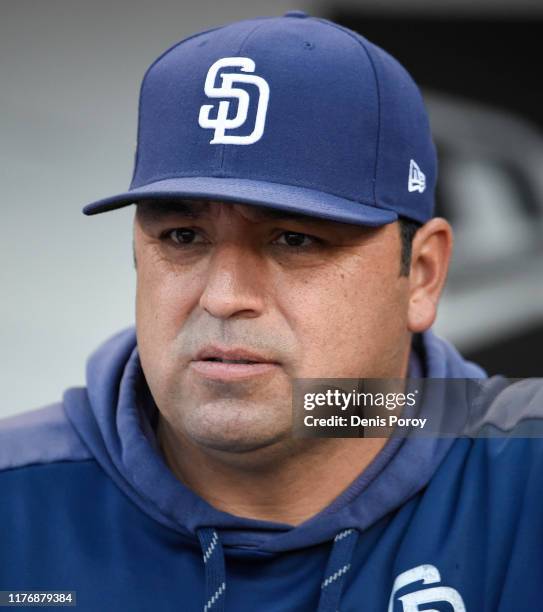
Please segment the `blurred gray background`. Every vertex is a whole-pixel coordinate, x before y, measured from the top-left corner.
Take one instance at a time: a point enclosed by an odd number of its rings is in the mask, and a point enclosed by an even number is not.
[[[86,358],[107,336],[134,323],[135,277],[131,249],[133,207],[86,218],[80,210],[88,202],[128,188],[135,147],[138,92],[144,70],[163,50],[191,33],[241,18],[281,14],[294,8],[338,20],[392,51],[410,70],[426,93],[440,151],[445,160],[439,208],[457,227],[460,247],[436,329],[490,369],[508,369],[508,375],[532,375],[534,357],[526,347],[528,339],[541,339],[543,316],[541,240],[541,163],[543,150],[539,59],[526,46],[518,48],[510,36],[520,36],[528,46],[535,35],[540,37],[543,2],[528,0],[368,0],[360,2],[241,0],[183,2],[170,0],[136,1],[21,0],[16,3],[0,0],[0,171],[3,185],[2,206],[0,352],[2,394],[0,417],[58,401],[67,387],[84,384]],[[458,54],[465,31],[472,34],[470,53]],[[491,55],[500,44],[508,49],[510,64]],[[500,210],[499,221],[488,223],[489,213]],[[449,58],[445,64],[434,64],[441,56]],[[494,72],[484,63],[494,61]],[[485,35],[492,38],[489,52]]]

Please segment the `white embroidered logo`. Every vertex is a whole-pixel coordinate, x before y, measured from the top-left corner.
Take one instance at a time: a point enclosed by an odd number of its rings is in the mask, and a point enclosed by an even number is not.
[[[251,74],[242,74],[238,72],[218,72],[225,67],[233,68],[238,67],[242,72],[251,73],[255,71],[255,62],[249,58],[239,57],[228,57],[217,60],[210,68],[206,77],[204,89],[207,96],[211,98],[228,98],[219,102],[216,118],[210,118],[210,112],[215,105],[204,105],[200,108],[199,119],[199,125],[203,128],[215,130],[210,144],[233,144],[246,145],[256,143],[263,135],[269,96],[269,85],[262,77]],[[225,130],[232,130],[240,127],[246,122],[249,108],[250,98],[248,91],[233,86],[234,82],[248,83],[254,85],[258,88],[258,97],[255,124],[252,132],[247,135],[227,135]],[[237,99],[238,103],[236,116],[228,118],[230,99]],[[216,86],[217,74],[221,79],[220,85]]]
[[[410,161],[409,174],[408,187],[408,191],[411,192],[417,191],[421,193],[425,192],[426,186],[426,176],[421,170],[417,163],[412,159]]]
[[[420,589],[414,592],[405,594],[398,598],[402,605],[403,612],[420,612],[419,606],[430,604],[435,604],[445,602],[450,604],[454,612],[466,612],[465,605],[461,596],[456,590],[450,587],[442,586],[435,586],[433,587]],[[394,582],[388,608],[388,612],[393,612],[396,593],[401,589],[412,583],[418,582],[422,581],[423,585],[436,583],[441,581],[441,576],[436,566],[424,564],[411,569],[404,572],[397,577]],[[428,612],[436,612],[435,609],[423,608]]]

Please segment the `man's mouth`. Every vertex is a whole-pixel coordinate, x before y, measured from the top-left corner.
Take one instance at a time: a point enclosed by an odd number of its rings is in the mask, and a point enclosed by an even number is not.
[[[247,349],[239,347],[233,348],[226,348],[214,346],[207,346],[198,352],[191,364],[191,369],[203,378],[222,381],[235,381],[273,373],[279,367],[279,363],[267,355],[258,354]]]
[[[202,361],[207,361],[225,363],[250,364],[253,363],[263,363],[261,362],[241,359],[237,360],[231,359],[226,359],[216,358],[210,357],[212,358],[207,358]]]
[[[224,347],[213,345],[209,345],[199,350],[195,357],[196,361],[216,361],[226,363],[278,363],[272,356],[259,353],[243,347]]]

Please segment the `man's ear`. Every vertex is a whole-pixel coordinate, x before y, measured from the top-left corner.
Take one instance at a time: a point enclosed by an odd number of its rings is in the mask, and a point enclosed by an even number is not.
[[[436,318],[438,302],[446,280],[453,243],[453,234],[451,226],[445,219],[436,217],[424,224],[416,233],[413,239],[409,281],[409,298],[407,322],[409,331],[416,333],[422,332],[430,328]]]

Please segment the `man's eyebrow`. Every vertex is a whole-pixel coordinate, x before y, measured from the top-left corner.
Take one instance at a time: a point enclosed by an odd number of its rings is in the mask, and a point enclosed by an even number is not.
[[[158,201],[143,201],[138,203],[138,210],[148,219],[158,220],[171,214],[179,214],[191,218],[199,218],[215,203],[206,201]],[[325,220],[313,217],[309,215],[291,211],[248,204],[251,209],[251,215],[256,221],[279,220],[296,220],[306,222],[316,222]],[[242,202],[231,202],[233,203],[242,204]]]

